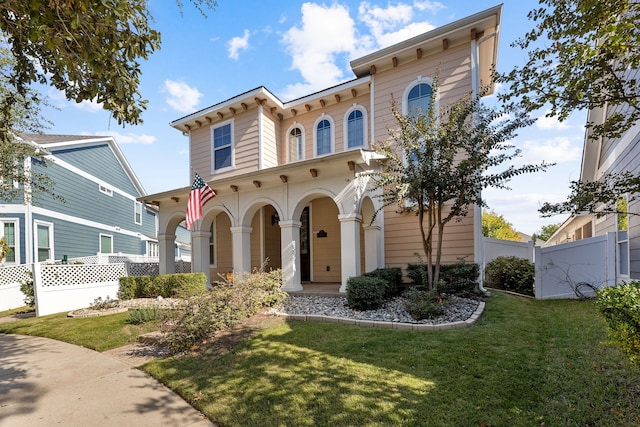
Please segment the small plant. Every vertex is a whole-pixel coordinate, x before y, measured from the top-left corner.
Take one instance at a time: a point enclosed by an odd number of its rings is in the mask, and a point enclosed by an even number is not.
[[[402,286],[402,270],[398,267],[394,267],[392,268],[380,268],[364,274],[363,276],[370,277],[374,277],[379,278],[385,281],[385,289],[384,298],[386,299],[391,298],[396,296],[400,293]]]
[[[160,311],[157,306],[151,306],[153,307],[148,307],[131,310],[128,311],[128,316],[125,322],[129,324],[137,325],[153,321],[158,319]]]
[[[26,305],[32,308],[35,307],[35,295],[33,277],[32,272],[28,270],[27,275],[27,279],[20,281],[20,288],[21,292],[25,295],[24,300],[23,300]]]
[[[607,322],[608,329],[608,333],[612,340],[612,343],[622,349],[634,363],[640,366],[640,281],[635,281],[616,286],[602,288],[597,294],[596,305]]]
[[[415,320],[421,320],[435,317],[444,313],[444,308],[446,301],[440,296],[436,290],[423,290],[414,287],[407,290],[404,295],[405,297],[405,308]]]
[[[94,299],[93,303],[91,303],[89,308],[93,309],[94,310],[106,310],[112,308],[118,307],[118,300],[114,300],[107,296],[104,300],[102,297],[98,297]]]
[[[347,282],[347,303],[350,308],[363,311],[376,309],[380,307],[384,299],[385,291],[385,282],[383,279],[372,277],[359,276],[349,278]]]
[[[487,264],[485,271],[485,275],[487,286],[502,289],[530,296],[534,296],[535,265],[527,259],[510,256],[502,256],[496,258]]]

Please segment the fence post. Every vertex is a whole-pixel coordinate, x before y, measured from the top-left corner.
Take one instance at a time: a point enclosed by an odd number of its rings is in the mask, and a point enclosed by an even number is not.
[[[618,272],[617,246],[617,232],[608,232],[606,236],[606,242],[605,240],[606,250],[606,258],[605,260],[606,264],[605,281],[605,286],[614,286],[617,284]]]
[[[543,295],[542,294],[542,285],[543,287],[542,280],[543,276],[542,271],[543,266],[541,264],[542,259],[541,258],[541,246],[535,246],[534,248],[535,278],[534,282],[535,290],[535,299],[542,299]]]
[[[36,311],[36,316],[40,316],[40,306],[39,302],[44,300],[44,295],[39,288],[42,286],[42,279],[41,268],[40,263],[35,263],[31,265],[32,269],[32,277],[33,285],[34,299]]]

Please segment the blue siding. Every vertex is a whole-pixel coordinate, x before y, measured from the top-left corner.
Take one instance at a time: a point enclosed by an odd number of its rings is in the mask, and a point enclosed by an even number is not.
[[[143,195],[138,193],[129,176],[123,168],[111,148],[107,144],[84,147],[78,147],[69,149],[57,150],[52,151],[53,155],[77,167],[127,193],[138,197]]]

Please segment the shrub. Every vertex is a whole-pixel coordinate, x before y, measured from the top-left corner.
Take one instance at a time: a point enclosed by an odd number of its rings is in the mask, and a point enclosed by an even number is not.
[[[535,264],[526,259],[513,256],[501,256],[488,263],[485,269],[485,279],[488,286],[515,292],[521,294],[534,296]]]
[[[444,313],[444,305],[446,301],[442,299],[436,290],[424,290],[414,287],[407,290],[404,295],[405,297],[405,308],[415,320],[419,320],[431,318],[440,315]]]
[[[190,296],[200,295],[206,292],[206,276],[202,273],[189,273],[185,274],[171,274],[155,276],[133,276],[120,278],[119,284],[118,298],[123,300],[137,298],[154,298],[160,296],[167,298],[175,297],[182,298],[186,298]]]
[[[402,273],[401,269],[397,267],[391,268],[380,268],[364,274],[365,277],[373,277],[381,279],[385,281],[384,294],[385,299],[391,298],[398,295],[400,293],[402,286]]]
[[[439,283],[437,285],[438,292],[465,297],[472,296],[476,291],[478,287],[479,265],[475,263],[467,263],[461,261],[455,264],[440,265]],[[408,271],[407,276],[413,280],[414,284],[420,288],[426,289],[427,277],[427,264],[409,264],[407,268]]]
[[[90,304],[90,308],[94,310],[104,310],[117,307],[118,306],[118,302],[119,301],[111,299],[108,295],[104,300],[102,297],[98,297],[94,299],[93,303]]]
[[[27,306],[31,307],[35,307],[35,295],[33,277],[32,272],[28,271],[27,274],[28,278],[24,280],[20,281],[20,290],[25,296],[23,301]]]
[[[189,298],[184,310],[176,310],[162,327],[169,332],[168,344],[171,351],[175,353],[189,350],[201,342],[215,332],[222,330],[258,312],[261,308],[280,304],[288,295],[280,289],[282,282],[282,270],[276,270],[269,272],[255,272],[251,274],[241,274],[234,277],[233,282],[226,282],[218,283],[211,291],[199,296]]]
[[[384,299],[385,289],[385,281],[381,278],[360,276],[349,278],[347,282],[347,303],[350,308],[363,311],[376,309],[380,307]]]
[[[598,291],[596,301],[596,305],[607,322],[608,329],[608,333],[612,340],[612,342],[624,351],[634,363],[640,366],[640,281],[635,281],[628,283],[611,287],[606,287]]]
[[[125,323],[137,325],[145,323],[152,321],[157,320],[159,316],[159,310],[157,306],[151,306],[153,307],[148,307],[131,310],[128,311],[128,316]]]

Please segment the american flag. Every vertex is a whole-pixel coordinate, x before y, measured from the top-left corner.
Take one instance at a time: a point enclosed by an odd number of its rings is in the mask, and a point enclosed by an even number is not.
[[[190,230],[194,222],[202,217],[202,209],[205,204],[216,196],[215,192],[207,185],[196,171],[190,194],[186,212],[186,227]]]

